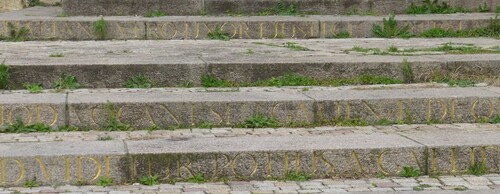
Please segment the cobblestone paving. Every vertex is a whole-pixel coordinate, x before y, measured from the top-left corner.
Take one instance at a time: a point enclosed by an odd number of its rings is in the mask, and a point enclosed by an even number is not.
[[[500,190],[500,174],[490,174],[481,176],[466,175],[460,176],[448,176],[432,177],[424,176],[416,178],[403,178],[399,177],[350,180],[338,179],[321,179],[302,182],[286,181],[263,181],[204,183],[205,184],[189,183],[163,184],[152,186],[141,185],[137,183],[129,185],[113,186],[104,187],[100,186],[68,186],[42,187],[26,188],[20,187],[4,188],[0,188],[0,194],[17,193],[91,193],[95,194],[100,193],[118,194],[147,193],[184,194],[222,194],[226,193],[239,194],[254,194],[283,193],[297,194],[308,193],[339,193],[360,192],[393,191],[405,193],[403,191],[437,191],[450,190],[454,191],[477,190]]]
[[[188,129],[143,131],[115,131],[111,132],[107,131],[68,132],[32,133],[0,134],[0,143],[27,142],[73,141],[119,140],[129,140],[166,139],[203,138],[230,137],[251,135],[258,136],[306,135],[341,135],[353,133],[369,134],[378,133],[396,133],[400,132],[411,133],[425,132],[430,130],[434,131],[441,130],[453,132],[458,130],[463,131],[500,131],[500,124],[480,124],[458,123],[456,124],[444,124],[428,125],[424,124],[406,125],[378,126],[348,127],[330,126],[310,128],[258,128],[254,129],[246,128],[224,128],[202,129],[198,128]]]

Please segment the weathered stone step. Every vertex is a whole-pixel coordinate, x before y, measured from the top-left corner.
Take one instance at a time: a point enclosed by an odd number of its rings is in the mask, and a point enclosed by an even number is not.
[[[418,6],[423,4],[423,0],[363,0],[359,1],[345,0],[263,0],[259,1],[245,0],[164,0],[160,1],[156,0],[133,0],[124,2],[119,0],[65,0],[62,4],[65,12],[72,15],[144,15],[154,11],[160,11],[168,15],[194,15],[207,14],[211,15],[238,14],[258,15],[263,14],[274,8],[281,3],[283,13],[309,13],[333,15],[346,14],[385,14],[394,13],[398,14],[405,13],[412,3]],[[447,3],[451,7],[456,8],[460,7],[472,11],[477,11],[479,5],[486,5],[490,12],[495,11],[496,6],[500,6],[500,1],[496,0],[441,0],[438,6],[442,3]],[[293,5],[292,10],[288,7]]]
[[[389,133],[364,133],[346,134],[338,133],[304,136],[291,135],[271,136],[249,136],[214,138],[200,138],[140,140],[125,140],[66,142],[0,143],[2,163],[0,185],[22,185],[27,181],[35,180],[45,185],[76,184],[96,184],[101,177],[111,177],[114,184],[137,182],[140,177],[157,175],[159,180],[163,182],[181,181],[200,174],[208,181],[227,180],[261,180],[284,177],[288,173],[296,172],[315,178],[398,176],[404,167],[411,167],[419,171],[421,175],[442,175],[467,173],[470,166],[484,167],[488,173],[498,173],[500,132],[497,125],[485,131],[477,131],[472,128],[462,128],[450,125],[448,129],[428,130],[422,128],[405,132]]]
[[[181,16],[172,16],[153,18],[122,16],[103,17],[106,26],[104,30],[96,30],[93,25],[100,17],[56,17],[63,11],[58,7],[36,7],[16,12],[12,12],[0,14],[0,35],[8,38],[10,30],[9,24],[19,32],[23,26],[27,31],[26,38],[34,40],[85,40],[108,39],[121,39],[125,40],[136,39],[158,40],[163,39],[207,39],[208,33],[219,27],[233,39],[261,39],[294,38],[304,39],[309,38],[331,38],[341,33],[349,33],[350,37],[373,37],[372,29],[374,24],[381,25],[383,18],[388,16],[308,16],[304,17],[282,16],[225,17]],[[431,28],[438,28],[460,30],[470,30],[487,26],[495,14],[489,13],[476,13],[474,14],[423,15],[402,15],[396,17],[400,25],[406,24],[410,26],[410,31],[414,33],[419,34]]]
[[[155,87],[177,87],[183,85],[201,86],[201,76],[210,75],[226,80],[237,82],[253,82],[292,73],[320,79],[345,78],[354,78],[366,75],[388,76],[392,78],[402,80],[406,79],[403,68],[407,65],[412,68],[414,82],[427,82],[446,75],[456,79],[493,78],[500,74],[500,69],[496,67],[500,60],[497,47],[500,43],[498,39],[411,39],[407,40],[387,39],[331,39],[327,40],[275,40],[187,41],[114,41],[70,42],[44,42],[2,43],[0,59],[10,66],[9,86],[13,89],[24,88],[25,83],[39,83],[50,89],[62,74],[75,75],[82,88],[122,88],[131,77],[142,75],[150,79]],[[452,47],[479,47],[498,53],[482,54],[447,54],[441,51],[395,53],[395,55],[377,55],[348,51],[357,46],[364,48],[377,48],[385,52],[390,45],[406,50],[428,49],[442,47],[447,44]],[[310,51],[296,51],[286,47],[290,44],[297,48],[306,48]]]
[[[68,94],[54,93],[33,94],[21,93],[7,93],[0,95],[2,104],[0,117],[2,124],[13,125],[17,119],[24,121],[27,125],[42,123],[53,127],[69,125],[78,127],[82,130],[89,129],[118,130],[119,127],[130,129],[166,129],[195,127],[205,125],[225,127],[239,126],[248,119],[260,114],[275,119],[275,126],[310,126],[333,125],[357,125],[403,123],[412,124],[417,123],[498,122],[500,114],[499,105],[500,89],[496,87],[473,87],[469,88],[425,88],[403,89],[374,89],[368,90],[347,89],[341,90],[337,89],[281,91],[221,92],[214,91],[198,92],[183,88],[177,91],[153,90],[93,91],[76,91]]]

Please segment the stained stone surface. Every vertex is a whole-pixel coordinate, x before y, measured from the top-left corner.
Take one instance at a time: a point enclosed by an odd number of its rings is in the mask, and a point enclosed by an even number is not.
[[[314,15],[302,17],[294,16],[253,16],[233,17],[225,16],[221,17],[209,16],[170,16],[149,18],[137,16],[107,16],[103,17],[107,26],[107,31],[105,39],[113,40],[117,39],[122,40],[164,40],[207,39],[207,34],[213,31],[218,27],[229,35],[231,39],[271,39],[294,38],[300,39],[319,38],[331,38],[342,32],[348,32],[350,36],[360,38],[373,37],[372,30],[374,24],[381,25],[384,16],[356,16]],[[35,7],[17,11],[0,14],[0,35],[8,36],[8,25],[12,23],[17,31],[23,27],[28,30],[28,38],[35,40],[96,40],[100,38],[93,28],[92,23],[102,18],[97,16],[77,17],[58,17],[64,11],[57,7]],[[408,25],[413,33],[417,34],[432,28],[439,28],[459,30],[465,30],[479,28],[487,26],[491,18],[496,16],[491,13],[469,13],[464,14],[414,15],[401,15],[396,18],[400,25]],[[120,6],[114,6],[113,9],[120,10]],[[85,4],[90,2],[81,1]],[[141,4],[142,7],[148,4]]]
[[[2,0],[0,3],[0,12],[10,11],[19,10],[23,9],[26,5],[24,1],[25,0]]]

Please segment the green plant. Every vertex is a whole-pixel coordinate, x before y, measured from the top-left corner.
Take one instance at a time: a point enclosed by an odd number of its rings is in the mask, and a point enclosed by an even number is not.
[[[340,32],[339,32],[333,35],[332,38],[340,39],[343,38],[350,38],[351,36],[352,35],[348,32],[346,31],[342,31]]]
[[[484,4],[478,6],[477,8],[477,12],[489,12],[490,10],[490,8],[486,2],[484,2]]]
[[[53,85],[54,88],[58,90],[68,89],[72,90],[73,89],[78,89],[80,86],[75,76],[69,75],[67,76],[63,73],[61,73],[59,80],[56,81]]]
[[[365,120],[358,118],[352,118],[348,119],[336,119],[333,121],[336,126],[368,126],[368,122]]]
[[[500,6],[497,6],[495,10],[495,13],[500,13]]]
[[[224,31],[220,26],[218,26],[213,29],[215,30],[210,31],[207,35],[208,38],[212,40],[218,40],[229,41],[230,39],[229,33]]]
[[[151,88],[153,85],[152,81],[147,77],[143,75],[136,75],[127,80],[125,84],[124,83],[124,87],[129,88]]]
[[[458,191],[464,191],[468,190],[468,188],[464,186],[460,185],[461,186],[458,186],[454,188],[453,189],[453,190]]]
[[[40,1],[42,0],[28,0],[27,2],[29,7],[40,6],[44,6],[46,5],[42,2]]]
[[[204,174],[195,174],[197,175],[190,176],[187,178],[187,182],[194,183],[205,183],[206,181],[203,175]]]
[[[153,175],[155,176],[144,176],[140,177],[139,182],[140,184],[145,185],[151,186],[156,185],[160,184],[159,183],[159,180],[157,175]]]
[[[293,51],[310,51],[310,49],[303,47],[294,42],[286,42],[284,46],[285,47]]]
[[[478,163],[476,162],[469,166],[468,173],[478,176],[483,175],[487,173],[488,173],[488,169],[486,165],[483,163]]]
[[[312,178],[305,173],[301,172],[289,172],[285,175],[284,179],[287,181],[307,181],[311,179]]]
[[[398,52],[399,51],[398,47],[397,47],[393,45],[389,46],[391,47],[388,47],[387,51],[390,52]]]
[[[21,133],[40,132],[49,132],[51,131],[51,127],[47,125],[42,123],[38,123],[30,125],[26,125],[22,119],[18,118],[17,118],[15,122],[13,124],[7,125],[4,126],[1,131],[4,133]]]
[[[402,177],[416,177],[420,176],[420,171],[417,169],[415,169],[411,166],[405,166],[404,165],[403,170],[400,171],[399,175]]]
[[[108,33],[108,29],[107,24],[103,17],[101,17],[101,18],[93,23],[93,28],[94,32],[97,36],[99,40],[103,40],[107,38],[106,37]]]
[[[107,114],[107,122],[105,128],[104,126],[104,130],[111,131],[127,131],[132,130],[132,127],[129,125],[121,123],[118,119],[115,107],[113,103],[109,102],[107,102],[104,107]]]
[[[50,54],[49,57],[63,57],[65,56],[61,53],[53,53],[55,54]]]
[[[247,49],[246,55],[247,54],[254,54],[254,53],[253,49]]]
[[[39,187],[40,185],[36,180],[36,178],[32,179],[34,180],[25,180],[27,181],[23,183],[23,187],[28,188]]]
[[[98,186],[102,186],[104,187],[109,186],[113,184],[113,180],[109,177],[105,177],[101,176],[102,177],[99,177],[97,184]]]
[[[112,137],[108,135],[109,136],[103,136],[98,138],[99,141],[109,141],[113,139]]]
[[[270,118],[262,114],[256,114],[246,119],[245,120],[244,122],[239,125],[239,127],[246,128],[267,128],[269,127],[274,128],[279,127],[279,124],[276,119],[272,118]]]
[[[9,37],[4,37],[0,35],[0,40],[10,41],[14,42],[18,42],[28,40],[27,35],[28,37],[28,29],[27,29],[24,27],[19,28],[19,30],[18,31],[14,24],[8,22],[7,25]]]
[[[258,13],[259,16],[278,15],[296,15],[298,14],[297,10],[297,6],[295,2],[293,2],[289,4],[284,1],[285,0],[280,0],[274,7],[265,9],[264,11]]]
[[[254,85],[259,86],[272,86],[276,87],[289,86],[309,86],[318,84],[318,83],[315,79],[308,77],[295,74],[287,74],[278,77],[274,77],[268,80],[258,82]]]
[[[234,83],[224,80],[222,80],[214,76],[210,75],[203,75],[201,79],[201,85],[204,87],[234,87],[235,85]]]
[[[214,126],[214,124],[210,122],[203,122],[201,123],[200,123],[196,126],[199,128],[208,129],[212,129]]]
[[[376,125],[386,126],[394,124],[394,122],[389,120],[390,119],[383,118],[379,120],[376,122]]]
[[[415,81],[413,71],[411,65],[406,58],[405,60],[404,58],[403,63],[402,72],[405,84],[406,83],[411,83]]]
[[[500,123],[500,116],[498,115],[494,116],[494,117],[490,119],[489,123],[493,124],[497,124]]]
[[[399,28],[396,19],[395,21],[395,16],[391,14],[388,19],[384,18],[383,21],[383,26],[377,25],[374,24],[372,30],[373,34],[377,37],[388,38],[394,38],[398,37],[403,38],[408,38],[412,36],[413,36],[411,32],[409,32],[410,27],[407,25],[400,27]]]
[[[464,9],[459,7],[455,8],[450,7],[446,2],[438,2],[438,0],[424,0],[422,6],[416,6],[416,5],[412,3],[408,8],[406,11],[407,14],[444,14],[453,13],[464,12],[468,12],[468,11]]]
[[[144,17],[159,17],[166,16],[167,14],[159,10],[154,10],[156,11],[152,11],[145,14]]]
[[[62,12],[60,13],[55,17],[69,17],[69,13],[68,15],[66,12]]]
[[[0,89],[7,89],[7,84],[8,86],[10,76],[9,71],[10,67],[5,64],[5,60],[1,63],[0,64]]]
[[[24,86],[29,93],[41,93],[44,88],[43,88],[42,84],[36,84],[26,83],[28,84],[24,84]]]

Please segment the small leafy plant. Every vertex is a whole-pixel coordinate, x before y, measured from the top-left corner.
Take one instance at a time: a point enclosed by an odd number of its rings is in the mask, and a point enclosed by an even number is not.
[[[39,187],[40,185],[36,180],[36,178],[32,180],[26,180],[26,181],[23,185],[23,187],[28,188]]]
[[[109,102],[108,102],[104,105],[105,110],[107,114],[107,122],[104,128],[104,130],[111,131],[127,131],[132,129],[132,127],[130,125],[121,123],[118,119],[117,117],[118,117],[116,112],[117,112],[113,103]]]
[[[9,82],[10,75],[9,72],[10,67],[5,64],[5,62],[4,60],[1,64],[0,62],[0,89],[6,89]]]
[[[236,85],[230,81],[222,80],[214,76],[210,75],[203,75],[201,79],[201,85],[204,87],[235,87]]]
[[[64,54],[60,53],[52,53],[54,54],[50,54],[49,57],[64,57]]]
[[[80,86],[75,76],[69,75],[65,75],[63,72],[60,76],[59,80],[55,82],[53,86],[56,90],[60,90],[69,89],[69,90],[78,89]]]
[[[272,118],[270,118],[262,114],[255,114],[255,115],[248,118],[241,124],[240,123],[240,127],[245,128],[265,128],[269,127],[274,128],[279,127],[279,124],[276,119]]]
[[[413,83],[415,80],[413,70],[410,63],[409,63],[407,59],[404,59],[403,62],[402,73],[404,78],[404,82],[407,83]]]
[[[144,176],[140,177],[139,182],[140,184],[145,185],[151,186],[156,185],[160,184],[159,183],[159,177],[156,175],[152,176]]]
[[[24,85],[24,86],[29,93],[41,93],[44,88],[43,88],[42,84],[36,84],[28,83]]]
[[[129,80],[128,79],[124,86],[127,88],[151,88],[153,85],[152,81],[147,77],[143,75],[132,76]]]
[[[0,40],[2,40],[14,42],[19,42],[23,41],[28,40],[28,29],[27,29],[24,27],[19,28],[19,30],[18,31],[14,24],[10,23],[7,23],[8,33],[9,31],[9,35],[8,37],[4,37],[0,35]]]
[[[293,51],[309,51],[311,50],[305,47],[303,47],[299,45],[297,44],[299,43],[291,42],[286,42],[284,46],[285,47]]]
[[[417,169],[415,169],[411,166],[404,166],[399,175],[402,177],[416,177],[420,176],[420,171]]]
[[[488,173],[488,169],[486,165],[483,163],[479,163],[477,162],[469,166],[468,172],[471,174],[478,176],[483,175],[487,173]]]
[[[224,31],[220,26],[218,26],[213,29],[215,30],[210,31],[207,35],[208,38],[212,40],[218,40],[229,41],[230,39],[229,33]]]
[[[154,10],[156,11],[149,12],[144,15],[144,17],[159,17],[166,16],[167,14],[159,10]]]
[[[390,14],[389,19],[384,18],[383,21],[383,26],[377,25],[374,24],[372,30],[373,34],[377,37],[386,38],[409,38],[414,35],[409,31],[410,27],[407,25],[400,27],[399,27],[394,15]]]
[[[293,2],[289,4],[284,1],[285,0],[280,0],[274,7],[270,8],[258,13],[259,16],[278,15],[297,15],[298,13],[297,8],[297,4],[294,2]]]
[[[285,180],[290,181],[307,181],[311,179],[312,178],[305,173],[301,172],[297,172],[293,171],[295,172],[288,172],[285,176]]]
[[[109,186],[113,184],[113,180],[111,178],[105,177],[100,177],[98,180],[97,184],[98,186],[102,186],[104,187]]]
[[[98,20],[93,23],[93,28],[94,32],[97,36],[99,40],[103,40],[107,38],[106,37],[108,33],[108,29],[107,24],[103,17],[100,17],[102,18]]]
[[[38,123],[30,125],[26,125],[22,119],[19,118],[18,117],[14,123],[9,125],[5,125],[0,131],[4,133],[22,133],[41,132],[49,132],[51,131],[51,127],[47,125],[42,123]]]
[[[204,174],[195,174],[197,175],[190,176],[187,178],[187,182],[194,183],[205,183],[206,181],[203,175]]]

